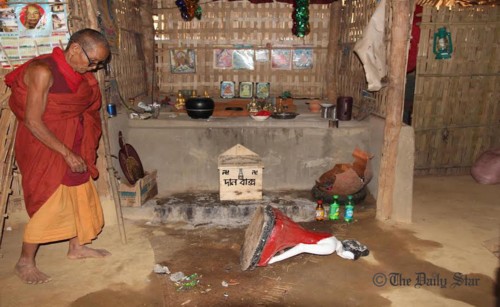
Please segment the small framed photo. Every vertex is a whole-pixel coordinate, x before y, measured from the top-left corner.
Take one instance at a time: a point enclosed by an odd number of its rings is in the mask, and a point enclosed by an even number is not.
[[[220,86],[220,96],[223,98],[234,98],[235,96],[235,83],[232,81],[221,81]]]
[[[256,85],[256,94],[257,98],[264,99],[269,97],[270,95],[270,83],[268,82],[257,82]]]
[[[258,62],[268,62],[269,60],[269,50],[267,49],[258,49],[260,50],[255,50],[255,61]]]
[[[271,52],[271,63],[272,69],[291,70],[292,56],[292,51],[289,49],[273,49]]]
[[[311,69],[313,66],[313,54],[312,49],[308,48],[306,49],[295,49],[293,52],[293,69]]]
[[[253,82],[240,82],[239,85],[239,97],[242,98],[252,98],[253,96]]]
[[[233,67],[233,50],[231,49],[215,49],[214,52],[214,68],[219,69],[229,69]]]
[[[254,70],[255,66],[254,61],[254,50],[250,49],[239,49],[233,51],[233,64],[232,68],[235,70]]]
[[[179,49],[177,50],[170,50],[170,57],[171,73],[177,74],[184,73],[196,73],[196,58],[194,49]]]

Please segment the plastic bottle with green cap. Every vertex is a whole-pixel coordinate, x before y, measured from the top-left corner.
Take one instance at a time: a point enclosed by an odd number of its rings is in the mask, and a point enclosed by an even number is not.
[[[333,197],[333,201],[330,205],[329,218],[331,220],[338,220],[340,216],[340,206],[338,200],[339,196],[338,195],[334,195]]]
[[[352,195],[348,195],[348,200],[345,206],[345,211],[344,218],[345,222],[349,223],[352,222],[354,214],[354,203]]]

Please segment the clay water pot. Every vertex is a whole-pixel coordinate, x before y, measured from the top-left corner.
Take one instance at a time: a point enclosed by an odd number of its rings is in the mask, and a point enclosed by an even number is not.
[[[213,99],[205,97],[192,97],[187,100],[185,106],[188,116],[194,119],[208,119],[213,113],[215,105]]]
[[[320,112],[321,108],[320,101],[318,100],[311,100],[309,103],[309,110],[314,113]]]

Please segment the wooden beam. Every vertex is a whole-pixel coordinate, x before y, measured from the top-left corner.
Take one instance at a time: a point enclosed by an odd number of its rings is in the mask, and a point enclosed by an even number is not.
[[[390,45],[390,50],[388,56],[389,76],[389,85],[387,91],[387,108],[384,132],[384,139],[381,162],[377,202],[377,219],[386,220],[391,218],[393,206],[393,197],[396,171],[395,169],[398,153],[398,145],[400,132],[402,124],[402,117],[404,98],[406,72],[408,49],[410,37],[410,5],[408,0],[392,0],[390,3],[392,10],[392,17]]]

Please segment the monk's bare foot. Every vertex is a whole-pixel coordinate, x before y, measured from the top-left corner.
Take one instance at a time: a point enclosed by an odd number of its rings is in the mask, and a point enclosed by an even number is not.
[[[111,253],[104,249],[94,249],[84,246],[79,246],[75,247],[70,247],[67,256],[70,259],[76,259],[95,258],[103,258],[111,255]]]
[[[18,277],[24,282],[28,284],[39,284],[48,282],[52,279],[49,276],[38,270],[34,264],[28,263],[24,263],[20,260],[15,267],[15,272]]]

